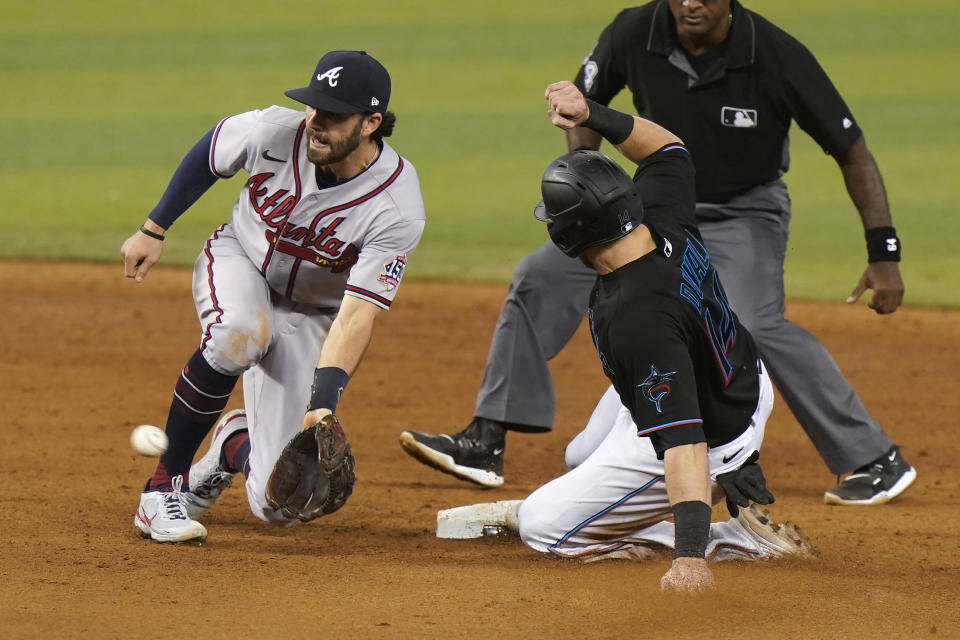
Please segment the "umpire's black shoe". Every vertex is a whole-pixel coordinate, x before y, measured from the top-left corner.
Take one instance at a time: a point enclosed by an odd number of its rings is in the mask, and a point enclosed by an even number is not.
[[[887,502],[901,493],[912,484],[916,477],[916,470],[903,458],[898,446],[893,446],[886,454],[869,464],[857,469],[835,488],[826,492],[824,496],[826,504],[847,505],[875,505]]]
[[[501,486],[504,480],[502,476],[506,429],[498,422],[482,418],[475,418],[468,427],[459,433],[434,435],[413,431],[404,431],[400,437],[401,446],[410,455],[427,465],[460,478],[488,488]]]

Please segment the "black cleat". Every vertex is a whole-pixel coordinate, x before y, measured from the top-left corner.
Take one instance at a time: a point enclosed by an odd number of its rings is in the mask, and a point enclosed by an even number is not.
[[[893,446],[887,453],[871,463],[856,470],[842,481],[837,487],[826,492],[824,496],[826,504],[847,505],[875,505],[887,502],[901,493],[912,484],[916,477],[916,471],[902,456],[898,446]]]
[[[452,435],[444,434],[433,435],[414,431],[404,431],[400,437],[400,444],[408,454],[425,464],[441,471],[488,488],[501,486],[504,480],[502,474],[506,430],[499,422],[482,418],[475,418],[468,427],[460,432]]]

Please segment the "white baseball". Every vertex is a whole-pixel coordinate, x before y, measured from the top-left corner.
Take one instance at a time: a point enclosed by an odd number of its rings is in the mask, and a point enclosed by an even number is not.
[[[158,456],[166,451],[168,444],[168,438],[164,431],[157,427],[152,425],[140,425],[132,430],[130,437],[130,443],[133,449],[139,454],[145,456]]]

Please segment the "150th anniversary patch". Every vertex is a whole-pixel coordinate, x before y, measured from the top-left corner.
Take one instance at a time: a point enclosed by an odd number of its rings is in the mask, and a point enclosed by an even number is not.
[[[395,259],[385,264],[383,269],[378,277],[378,281],[382,282],[391,290],[400,283],[406,263],[406,255],[398,255]]]

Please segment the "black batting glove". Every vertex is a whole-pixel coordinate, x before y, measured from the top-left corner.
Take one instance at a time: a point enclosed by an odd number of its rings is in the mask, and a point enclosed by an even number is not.
[[[757,462],[760,454],[755,450],[742,466],[732,471],[717,476],[716,481],[723,489],[726,495],[726,503],[731,516],[736,517],[739,512],[739,507],[748,507],[751,501],[760,504],[766,505],[774,502],[774,495],[767,490],[764,476],[760,466]]]

